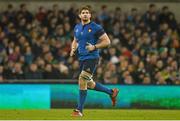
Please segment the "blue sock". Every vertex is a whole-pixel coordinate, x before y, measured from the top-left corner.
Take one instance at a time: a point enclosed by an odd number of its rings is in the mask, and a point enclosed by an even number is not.
[[[87,90],[79,90],[79,96],[78,105],[77,109],[81,111],[79,112],[82,112],[84,105],[87,94]]]
[[[112,93],[113,93],[111,89],[108,88],[97,82],[96,83],[94,90],[104,92],[110,95],[112,95]]]

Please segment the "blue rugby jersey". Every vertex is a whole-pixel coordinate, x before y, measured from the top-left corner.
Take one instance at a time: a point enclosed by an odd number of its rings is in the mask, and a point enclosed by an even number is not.
[[[95,45],[98,41],[99,37],[105,33],[104,29],[99,25],[94,22],[90,22],[90,23],[83,25],[82,24],[82,23],[77,24],[74,29],[74,37],[76,38],[78,45],[78,54],[79,60],[93,59],[98,58],[99,58],[99,50],[97,49],[93,51],[91,51],[89,52],[86,48],[87,42],[93,44],[91,45]]]

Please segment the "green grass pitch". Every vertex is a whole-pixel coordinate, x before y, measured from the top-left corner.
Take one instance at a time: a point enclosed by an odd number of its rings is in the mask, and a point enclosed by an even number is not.
[[[131,119],[138,120],[149,120],[147,119],[156,120],[162,120],[179,119],[180,121],[180,110],[153,110],[133,109],[85,109],[84,111],[84,115],[85,116],[76,118],[70,116],[72,109],[52,109],[50,110],[0,110],[0,120],[122,120],[133,120]]]

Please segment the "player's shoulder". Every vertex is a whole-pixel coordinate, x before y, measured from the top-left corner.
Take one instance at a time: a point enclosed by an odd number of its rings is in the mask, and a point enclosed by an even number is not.
[[[94,22],[93,23],[92,21],[91,26],[93,26],[93,28],[98,29],[102,28],[102,26],[101,25]]]
[[[80,23],[77,23],[74,27],[74,31],[76,31],[77,32],[80,27]]]
[[[92,20],[91,25],[97,27],[101,26],[101,25],[93,21]]]
[[[76,28],[80,26],[81,24],[82,23],[77,23],[74,28]]]

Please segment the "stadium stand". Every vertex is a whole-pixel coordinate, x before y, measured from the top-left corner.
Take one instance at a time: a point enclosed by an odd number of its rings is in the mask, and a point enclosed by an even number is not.
[[[150,4],[146,11],[142,12],[138,11],[138,8],[132,8],[129,14],[122,11],[120,7],[117,7],[111,12],[106,5],[101,6],[101,10],[99,12],[93,11],[93,19],[104,27],[105,30],[108,34],[112,42],[111,47],[102,50],[101,53],[100,63],[98,67],[94,78],[98,81],[107,84],[164,84],[172,84],[176,85],[180,84],[180,25],[176,20],[174,13],[170,10],[168,6],[164,6],[158,11],[156,4]],[[40,5],[38,12],[34,13],[29,11],[26,4],[21,4],[18,8],[14,8],[13,4],[9,4],[6,10],[0,12],[0,82],[6,82],[13,79],[17,80],[22,79],[25,81],[29,79],[77,79],[78,74],[79,64],[76,57],[74,58],[69,56],[71,42],[73,38],[73,28],[79,21],[77,14],[77,8],[72,7],[67,11],[60,9],[57,4],[54,4],[50,10]]]

